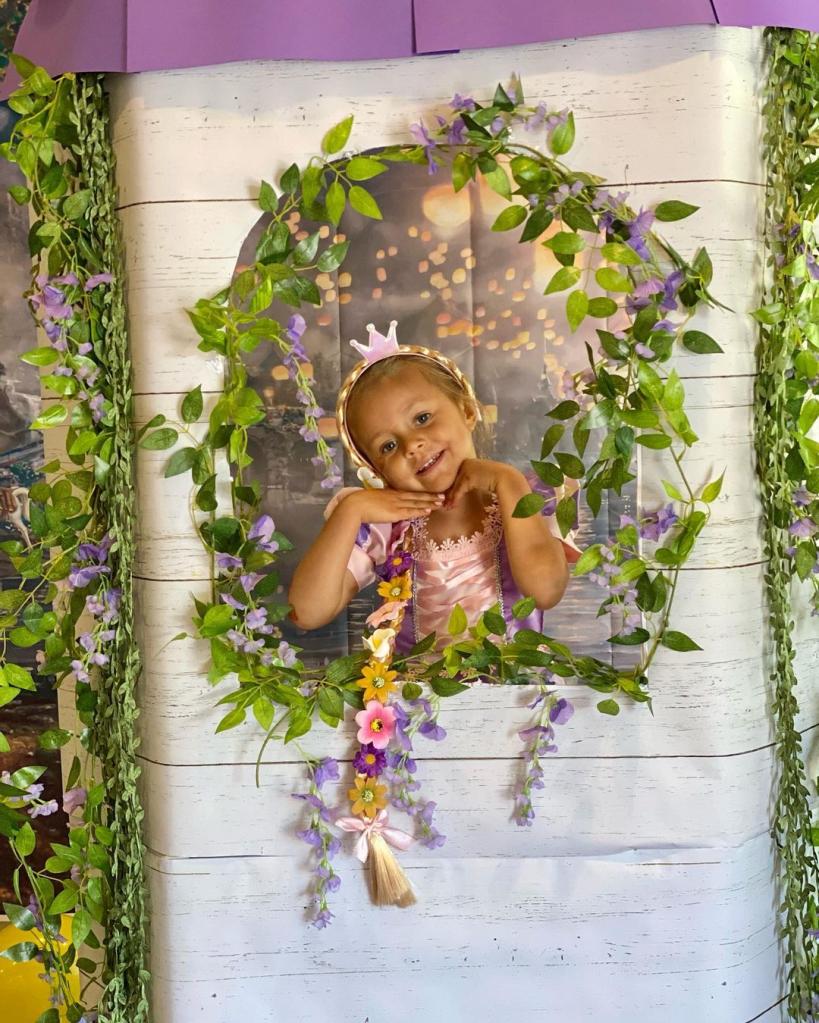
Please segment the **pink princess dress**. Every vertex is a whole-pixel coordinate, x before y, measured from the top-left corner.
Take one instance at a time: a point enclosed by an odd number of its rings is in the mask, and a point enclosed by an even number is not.
[[[537,608],[523,620],[512,616],[512,606],[523,596],[513,580],[503,533],[501,512],[496,496],[492,501],[487,508],[482,527],[470,536],[436,542],[428,536],[425,517],[389,523],[364,524],[359,531],[347,567],[356,579],[360,591],[384,576],[384,567],[388,558],[403,541],[408,530],[412,526],[411,552],[413,557],[413,597],[408,606],[395,645],[396,653],[405,653],[420,639],[434,631],[437,635],[434,650],[440,650],[451,640],[445,628],[456,602],[464,609],[469,624],[473,626],[482,613],[498,602],[510,636],[522,628],[543,631],[544,612]],[[575,562],[581,555],[570,534],[563,539],[553,514],[544,515],[552,533],[560,539],[569,562]],[[323,511],[326,520],[341,500],[359,488],[345,487],[336,494]]]

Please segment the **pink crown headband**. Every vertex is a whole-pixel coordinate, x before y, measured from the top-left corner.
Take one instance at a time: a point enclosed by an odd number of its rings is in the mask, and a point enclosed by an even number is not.
[[[444,369],[455,379],[467,398],[475,404],[479,421],[482,416],[472,385],[463,373],[451,359],[436,350],[417,345],[403,345],[398,343],[396,336],[397,321],[392,319],[386,336],[377,331],[373,324],[368,324],[369,342],[366,346],[353,339],[349,344],[363,357],[345,379],[339,392],[336,409],[336,416],[340,438],[353,463],[359,471],[359,479],[363,478],[361,471],[375,473],[374,468],[364,454],[356,446],[349,432],[347,421],[347,404],[351,391],[363,373],[379,360],[397,355],[412,355],[435,362]]]

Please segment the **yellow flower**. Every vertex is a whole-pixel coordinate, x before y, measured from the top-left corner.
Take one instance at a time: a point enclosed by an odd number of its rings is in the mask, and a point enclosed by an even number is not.
[[[393,681],[397,677],[397,672],[388,670],[388,664],[377,661],[372,661],[362,668],[362,677],[356,683],[364,689],[363,696],[365,703],[371,700],[376,700],[384,704],[396,687]]]
[[[410,599],[412,591],[411,588],[411,577],[409,571],[391,579],[382,581],[378,586],[377,590],[378,594],[388,600],[395,601],[406,601]]]
[[[373,632],[371,636],[364,638],[364,644],[378,660],[386,661],[390,659],[396,635],[396,630],[392,628],[378,628]]]
[[[376,779],[360,775],[355,777],[355,788],[348,789],[348,796],[352,804],[352,812],[356,815],[373,819],[379,811],[386,807],[386,786],[377,784]]]

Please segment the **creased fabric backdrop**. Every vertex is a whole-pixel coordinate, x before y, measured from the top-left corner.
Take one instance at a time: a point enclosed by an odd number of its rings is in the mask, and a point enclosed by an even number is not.
[[[555,0],[533,4],[528,0],[450,0],[445,5],[436,0],[345,0],[303,0],[297,5],[276,0],[247,0],[238,7],[219,0],[137,0],[33,0],[19,35],[16,49],[54,73],[69,70],[136,72],[208,65],[255,59],[342,60],[390,58],[685,25],[759,26],[776,25],[819,31],[819,7],[814,0],[685,0],[650,4],[640,0],[587,0],[577,5]],[[13,69],[8,75],[1,97],[18,81]]]

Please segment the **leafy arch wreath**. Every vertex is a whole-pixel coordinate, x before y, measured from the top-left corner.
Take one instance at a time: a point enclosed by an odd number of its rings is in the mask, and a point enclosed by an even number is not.
[[[420,799],[411,752],[416,733],[436,740],[446,735],[436,721],[440,700],[462,692],[478,677],[503,683],[538,685],[533,725],[524,731],[526,769],[514,806],[517,824],[529,825],[534,816],[532,789],[542,787],[540,759],[553,749],[554,725],[569,719],[573,707],[555,691],[555,680],[574,677],[603,694],[597,710],[616,716],[620,698],[650,705],[648,670],[660,645],[679,651],[700,649],[692,639],[669,626],[678,577],[721,489],[722,478],[702,483],[687,479],[683,458],[697,439],[684,411],[684,389],[675,368],[665,369],[678,342],[694,353],[721,352],[717,342],[687,324],[700,304],[718,304],[709,292],[713,266],[704,247],[688,262],[652,230],[652,223],[686,218],[698,208],[676,200],[634,212],[623,193],[612,196],[598,176],[572,170],[561,161],[576,137],[573,113],[527,105],[518,78],[508,91],[500,84],[488,105],[456,95],[432,132],[422,122],[412,126],[413,143],[385,147],[376,155],[343,155],[354,122],[351,115],[325,133],[321,155],[284,171],[277,189],[262,181],[258,203],[270,216],[251,265],[237,274],[229,286],[188,312],[204,350],[225,356],[226,387],[210,412],[204,439],[173,452],[164,475],[192,473],[195,507],[207,516],[196,525],[214,567],[211,601],[196,600],[195,629],[211,646],[210,681],[231,686],[218,703],[231,706],[215,731],[238,727],[250,710],[265,733],[257,758],[256,781],[265,747],[273,738],[295,743],[318,720],[335,729],[353,706],[359,728],[351,816],[338,819],[339,827],[359,833],[358,855],[372,858],[371,882],[375,901],[406,904],[413,899],[384,843],[405,848],[409,837],[387,824],[386,801],[415,817],[422,843],[434,847],[444,841],[432,821],[433,804]],[[604,489],[619,492],[631,480],[638,447],[668,450],[678,479],[662,483],[673,504],[623,523],[609,542],[589,546],[575,567],[575,574],[594,573],[605,590],[600,610],[617,622],[610,643],[643,647],[638,664],[627,670],[575,652],[550,636],[525,629],[509,640],[498,607],[488,608],[473,628],[457,605],[449,621],[450,642],[441,658],[426,658],[435,636],[424,637],[406,656],[393,656],[394,621],[365,635],[362,650],[308,669],[276,627],[290,607],[272,598],[280,581],[273,565],[290,544],[261,509],[258,481],[247,482],[248,430],[264,417],[261,398],[249,384],[243,357],[262,343],[276,346],[303,405],[302,437],[317,446],[313,461],[324,469],[324,487],[342,483],[336,455],[318,432],[316,403],[301,337],[306,323],[296,311],[285,325],[264,314],[275,298],[293,306],[322,303],[313,275],[338,270],[350,244],[332,237],[323,245],[318,230],[296,242],[285,219],[294,211],[337,228],[347,206],[368,217],[381,220],[381,210],[364,184],[399,161],[448,167],[456,193],[479,174],[508,203],[491,227],[497,232],[522,228],[519,240],[549,247],[560,265],[544,294],[566,293],[566,316],[573,332],[589,318],[604,324],[615,316],[621,329],[596,328],[599,351],[586,344],[590,367],[574,377],[575,394],[554,407],[533,467],[542,484],[515,507],[515,516],[537,515],[567,477],[579,480],[590,511],[598,513]],[[336,761],[308,759],[307,827],[298,833],[316,853],[313,923],[329,923],[328,893],[341,883],[330,861],[339,845],[320,786],[339,775]],[[409,554],[403,550],[377,590],[384,599],[404,606],[410,595]],[[179,432],[157,415],[143,430],[142,446],[165,448],[175,444]],[[216,462],[222,451],[232,467],[231,508],[218,507]],[[201,386],[187,393],[180,408],[184,424],[197,422],[204,410]],[[554,510],[564,536],[576,521],[576,500],[566,495]],[[520,126],[546,135],[548,153],[513,139]],[[603,431],[598,457],[584,462],[591,431]],[[576,455],[554,450],[570,427]],[[531,612],[535,601],[524,597],[512,610],[521,619]],[[584,285],[591,274],[606,296],[590,297]],[[586,268],[577,265],[579,255],[592,249]]]

